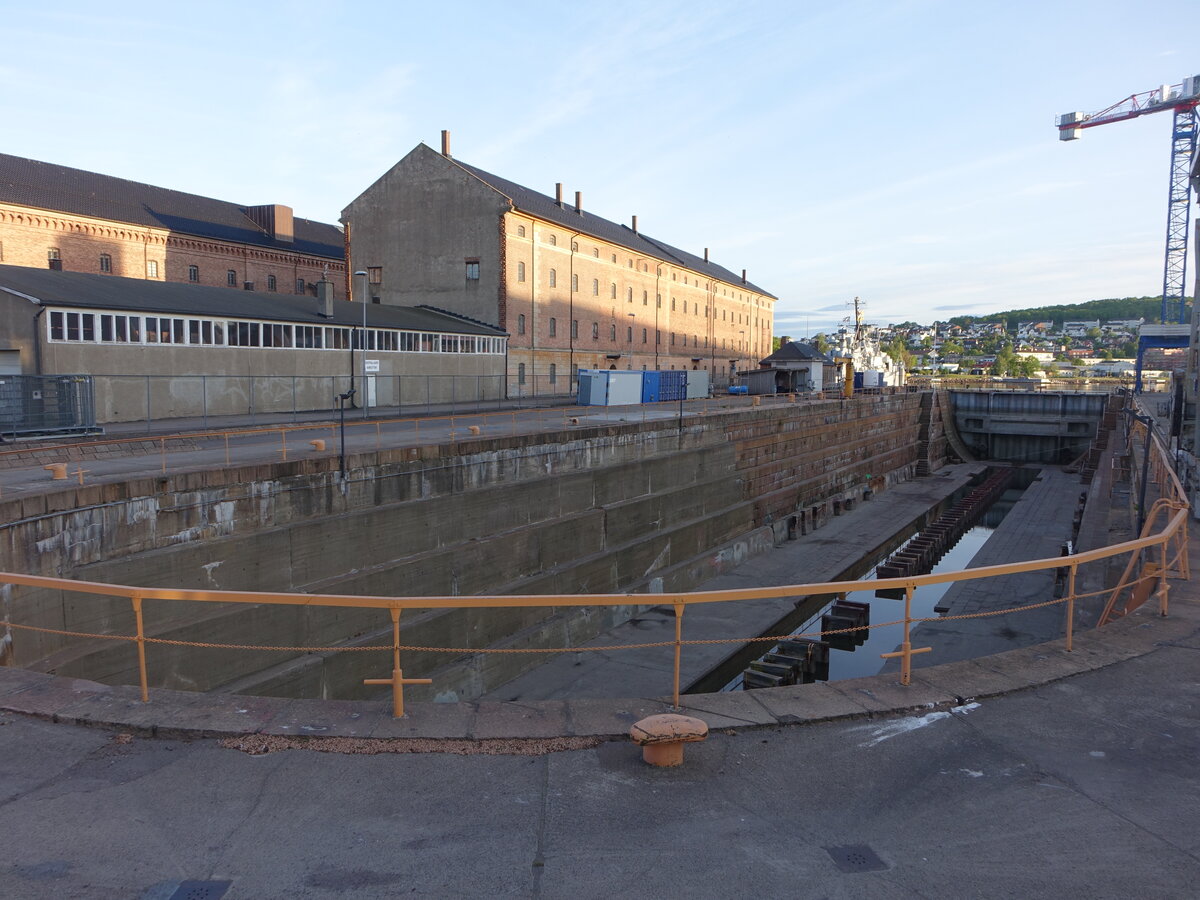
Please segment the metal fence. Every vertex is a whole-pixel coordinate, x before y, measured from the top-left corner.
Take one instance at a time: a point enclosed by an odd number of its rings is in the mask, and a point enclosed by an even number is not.
[[[0,435],[16,436],[26,434],[85,433],[96,430],[96,419],[93,381],[89,375],[63,375],[47,376],[25,375],[0,375]]]

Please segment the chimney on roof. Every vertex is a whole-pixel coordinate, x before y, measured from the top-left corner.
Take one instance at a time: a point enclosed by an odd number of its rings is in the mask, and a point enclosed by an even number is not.
[[[294,219],[292,207],[277,204],[248,207],[247,214],[250,219],[276,241],[287,243],[294,243]]]
[[[332,318],[334,313],[333,309],[334,299],[334,284],[323,275],[322,280],[316,283],[318,304],[318,314],[324,318]]]
[[[441,130],[441,152],[444,157],[451,158],[450,147],[450,134],[449,130]]]
[[[742,275],[741,280],[742,284],[746,284],[747,283],[746,274],[746,269],[742,269]]]
[[[563,206],[563,189],[562,183],[556,183],[556,204],[559,208]]]
[[[632,231],[637,234],[638,231],[638,219],[637,215],[632,215]]]
[[[705,247],[704,250],[704,260],[706,263],[709,262],[709,248]]]
[[[575,205],[577,214],[581,215],[583,214],[582,207],[582,191],[575,191]]]

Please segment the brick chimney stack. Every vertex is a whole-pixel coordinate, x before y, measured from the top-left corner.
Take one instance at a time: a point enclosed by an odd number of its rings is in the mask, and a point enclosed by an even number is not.
[[[441,130],[441,152],[444,157],[451,158],[450,145],[450,132],[447,130]]]

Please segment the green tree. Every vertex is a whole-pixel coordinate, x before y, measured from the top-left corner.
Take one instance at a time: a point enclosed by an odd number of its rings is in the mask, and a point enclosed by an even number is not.
[[[813,337],[812,342],[813,346],[821,353],[824,354],[828,352],[830,345],[826,337],[823,333],[818,333]]]

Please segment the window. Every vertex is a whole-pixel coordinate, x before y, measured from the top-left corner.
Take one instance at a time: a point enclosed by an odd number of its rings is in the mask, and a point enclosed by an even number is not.
[[[196,283],[199,281],[199,270],[197,265],[189,265],[188,270],[188,278],[189,282]]]
[[[593,296],[598,296],[599,292],[599,283],[598,279],[593,279],[592,286],[592,292]]]
[[[674,311],[676,310],[676,300],[673,296],[671,299],[671,310]]]
[[[556,270],[552,268],[549,271],[549,287],[556,287]]]
[[[112,273],[112,258],[110,254],[104,253],[99,256],[99,270],[103,273]]]
[[[227,270],[227,285],[232,287],[236,287],[237,283],[237,274],[235,270]]]
[[[611,254],[611,260],[612,264],[617,262],[617,257],[615,253]]]
[[[305,280],[302,278],[297,278],[296,285],[295,294],[305,294]]]
[[[578,292],[579,288],[579,283],[578,274],[572,274],[571,280],[572,282],[572,292]]]
[[[154,278],[158,277],[158,262],[154,260],[149,260],[147,263],[147,277]]]
[[[517,332],[521,335],[525,334],[526,330],[526,318],[524,314],[520,314],[518,317],[517,328]]]
[[[552,317],[549,320],[549,337],[555,337],[557,333],[556,318]]]
[[[466,280],[471,281],[478,281],[480,276],[479,261],[469,259],[465,261],[465,270]]]
[[[547,238],[547,242],[552,246],[557,246],[556,234],[550,233]]]
[[[673,347],[675,344],[675,338],[676,336],[673,330],[670,334],[670,343]]]
[[[593,257],[598,259],[599,255],[599,249],[600,248],[597,247],[593,248]]]
[[[628,325],[627,332],[627,341],[632,344],[633,340],[633,327]]]
[[[526,236],[526,227],[523,225],[517,225],[517,236],[522,237],[522,238]]]
[[[518,363],[518,384],[523,385],[526,383],[526,367],[525,363]]]
[[[661,331],[656,328],[656,345],[661,345]]]
[[[48,261],[61,260],[60,252],[58,248],[49,248],[47,251],[47,257]]]
[[[517,282],[525,282],[526,278],[526,267],[524,262],[517,262]]]
[[[576,252],[580,249],[577,241],[571,241],[571,251]]]
[[[648,335],[647,330],[648,329],[642,328],[641,341],[643,344],[647,344],[647,339]]]
[[[277,280],[275,275],[268,275],[267,280],[267,287],[268,291],[273,292],[277,291]]]
[[[617,286],[614,281],[610,286],[611,299],[617,299]]]
[[[572,320],[571,333],[571,337],[574,339],[578,339],[579,328],[579,324],[578,320]]]
[[[367,279],[369,284],[381,284],[382,280],[382,267],[378,266],[367,266]]]
[[[549,366],[549,384],[555,384],[557,376],[556,373],[556,364],[552,363]]]
[[[599,340],[599,324],[596,322],[592,322],[592,340]]]
[[[628,286],[627,291],[627,302],[633,302],[633,288]]]
[[[617,329],[614,323],[613,325],[610,326],[610,336],[609,340],[612,342],[616,342],[617,338]]]

